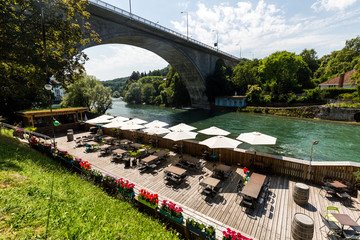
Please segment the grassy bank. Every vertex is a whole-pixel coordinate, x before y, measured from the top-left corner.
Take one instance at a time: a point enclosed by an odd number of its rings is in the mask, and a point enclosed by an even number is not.
[[[316,116],[319,112],[320,111],[318,107],[307,106],[299,107],[284,107],[280,108],[272,107],[253,107],[247,106],[247,107],[236,110],[240,112],[258,113],[275,115],[280,116],[284,116],[302,118],[310,118],[312,119],[316,117]]]
[[[167,231],[161,223],[139,212],[128,203],[109,196],[98,187],[82,179],[77,175],[59,166],[54,161],[12,138],[0,135],[0,239],[41,239],[47,237],[51,239],[178,239],[175,233]],[[49,210],[50,208],[50,216],[47,231],[46,229]],[[51,193],[52,185],[54,191]]]

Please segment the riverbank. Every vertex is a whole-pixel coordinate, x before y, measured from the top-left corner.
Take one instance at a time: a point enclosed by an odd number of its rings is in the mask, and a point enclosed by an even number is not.
[[[240,108],[236,109],[236,112],[259,113],[263,114],[267,114],[279,116],[294,117],[299,118],[316,119],[345,122],[352,123],[360,123],[360,109],[344,108],[336,107],[332,107],[321,105],[323,106],[311,106],[289,107],[265,107],[249,106],[244,108]]]

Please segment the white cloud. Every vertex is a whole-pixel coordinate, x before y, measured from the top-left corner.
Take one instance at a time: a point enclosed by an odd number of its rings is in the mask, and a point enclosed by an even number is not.
[[[348,7],[355,3],[358,0],[318,0],[310,7],[316,11],[324,10],[328,11],[335,10],[343,10]]]
[[[196,11],[189,13],[189,34],[195,39],[205,43],[211,46],[216,42],[216,34],[213,30],[215,29],[218,33],[219,41],[219,49],[237,56],[239,56],[241,46],[242,57],[250,58],[254,57],[259,58],[265,57],[276,51],[285,50],[292,52],[300,53],[304,48],[313,48],[318,52],[320,57],[331,52],[325,50],[332,46],[336,48],[344,44],[344,39],[352,39],[354,33],[349,32],[345,34],[338,32],[338,28],[358,19],[360,14],[355,12],[360,9],[353,9],[344,13],[323,17],[307,15],[294,15],[292,18],[286,19],[284,11],[273,4],[261,0],[254,4],[249,1],[236,2],[232,7],[227,3],[220,4],[209,7],[204,3],[198,3]],[[176,30],[182,32],[186,32],[186,18],[179,22],[171,22]]]
[[[85,65],[86,71],[88,75],[93,75],[98,77],[102,80],[110,80],[116,78],[123,77],[131,75],[132,71],[147,72],[151,70],[159,69],[159,65],[165,67],[169,64],[167,62],[157,55],[147,50],[132,46],[126,45],[120,45],[111,44],[107,45],[103,45],[86,49],[84,51],[90,59]]]

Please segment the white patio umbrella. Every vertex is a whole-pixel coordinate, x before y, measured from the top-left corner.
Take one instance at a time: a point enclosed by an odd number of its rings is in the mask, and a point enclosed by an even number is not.
[[[170,124],[167,123],[162,121],[156,120],[153,121],[149,123],[143,125],[147,128],[159,127],[158,128],[160,127],[161,128]]]
[[[214,136],[203,141],[199,142],[199,144],[204,145],[212,149],[221,148],[232,148],[230,149],[236,148],[239,144],[243,143],[242,142],[223,136]],[[221,161],[221,154],[219,160]]]
[[[179,124],[169,128],[172,131],[188,131],[195,130],[196,128],[192,126],[188,125],[184,123],[181,123]]]
[[[181,156],[182,154],[182,149],[183,145],[182,140],[190,139],[194,139],[198,133],[194,132],[186,131],[173,131],[175,132],[171,132],[164,136],[165,139],[169,139],[175,141],[181,141]]]
[[[122,126],[119,128],[122,130],[136,130],[140,129],[145,128],[143,125],[137,124],[133,122],[129,122],[130,121],[126,122],[123,122]]]
[[[252,145],[272,145],[276,144],[276,142],[277,138],[258,132],[250,132],[248,133],[243,133],[239,135],[236,139],[248,143]]]
[[[225,136],[230,134],[230,132],[226,131],[215,126],[211,126],[213,127],[209,127],[209,128],[198,131],[198,132],[203,134],[210,135],[221,136],[221,135]]]
[[[144,132],[152,135],[156,135],[156,146],[157,148],[158,136],[158,135],[165,134],[165,133],[169,133],[170,131],[169,129],[160,127],[150,127],[152,128],[148,128],[143,130]]]
[[[104,125],[103,127],[108,128],[119,128],[124,125],[124,121],[126,121],[130,119],[128,118],[127,118],[119,116],[120,117],[113,118],[110,123]]]
[[[101,116],[91,119],[87,121],[86,122],[86,123],[93,124],[100,124],[109,123],[112,121],[110,120],[114,118],[115,117],[108,115],[101,115]]]
[[[126,122],[131,122],[137,124],[144,124],[148,122],[146,121],[138,118],[134,118]]]
[[[275,145],[276,143],[277,138],[258,132],[251,132],[247,133],[243,133],[239,135],[236,139],[248,143],[252,145]],[[256,159],[256,151],[254,151],[254,162]]]

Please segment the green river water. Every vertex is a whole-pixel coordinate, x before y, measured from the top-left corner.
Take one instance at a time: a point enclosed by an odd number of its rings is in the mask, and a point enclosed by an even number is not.
[[[273,146],[254,146],[244,143],[240,144],[238,148],[245,149],[308,160],[310,156],[311,146],[313,140],[318,140],[320,144],[314,145],[312,161],[351,161],[360,162],[360,125],[312,120],[306,120],[293,118],[265,115],[245,113],[214,112],[202,110],[182,110],[155,106],[141,105],[129,105],[119,99],[113,99],[113,108],[107,111],[110,115],[129,117],[134,118],[135,117],[149,121],[157,119],[169,123],[169,127],[183,122],[193,126],[200,130],[212,126],[216,126],[232,133],[227,136],[235,139],[240,133],[256,131],[276,137],[278,142]],[[200,141],[210,137],[202,134],[198,134],[196,140]]]

